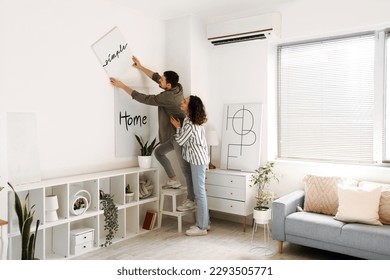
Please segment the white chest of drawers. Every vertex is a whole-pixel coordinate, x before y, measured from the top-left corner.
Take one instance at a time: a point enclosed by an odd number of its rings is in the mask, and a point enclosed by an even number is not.
[[[70,231],[71,237],[71,254],[77,255],[85,253],[93,248],[94,238],[94,229],[92,228],[80,228]]]
[[[206,190],[208,201],[208,209],[231,214],[240,215],[243,217],[243,231],[245,231],[246,221],[246,216],[253,214],[253,209],[255,202],[255,188],[250,186],[250,180],[252,173],[228,170],[212,169],[214,170],[207,170],[206,175]]]

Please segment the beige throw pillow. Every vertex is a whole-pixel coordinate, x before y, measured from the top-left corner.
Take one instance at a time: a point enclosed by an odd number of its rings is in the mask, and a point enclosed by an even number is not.
[[[363,182],[359,182],[359,187],[371,186],[375,186],[383,188],[382,189],[381,196],[379,205],[379,209],[378,213],[379,215],[379,219],[382,224],[386,224],[390,225],[390,184],[378,183],[380,182],[361,181]]]
[[[379,220],[378,209],[379,211],[379,203],[381,195],[381,187],[371,186],[366,186],[364,187],[355,188],[345,187],[338,187],[338,193],[339,205],[337,213],[335,219],[345,222],[352,222],[368,224],[375,225],[383,225]]]
[[[378,211],[379,216],[379,220],[384,224],[390,225],[390,187],[383,187],[382,189],[379,207],[379,213]]]
[[[337,213],[338,205],[338,199],[337,186],[341,184],[345,184],[356,185],[357,182],[353,180],[349,180],[345,178],[333,176],[306,175],[303,179],[303,181],[305,184],[305,192],[304,211],[311,212],[319,213],[333,216]]]

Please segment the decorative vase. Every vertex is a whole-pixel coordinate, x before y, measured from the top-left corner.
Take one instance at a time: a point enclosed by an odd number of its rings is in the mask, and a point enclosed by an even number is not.
[[[268,208],[268,207],[264,207],[260,209],[254,209],[253,216],[254,219],[257,224],[267,224],[271,218],[271,209]]]
[[[70,199],[70,212],[74,215],[78,216],[83,214],[87,211],[91,204],[91,197],[90,193],[86,190],[78,190]]]
[[[57,210],[59,207],[57,195],[49,195],[45,197],[46,216],[46,222],[50,222],[57,221],[58,219]]]
[[[141,168],[150,168],[152,163],[152,156],[138,156],[138,161],[140,169]]]

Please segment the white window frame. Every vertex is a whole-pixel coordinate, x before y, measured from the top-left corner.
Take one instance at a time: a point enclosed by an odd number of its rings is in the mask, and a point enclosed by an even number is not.
[[[346,34],[342,36],[333,37],[335,38],[339,38],[355,36],[366,33],[375,32],[375,54],[374,87],[374,109],[376,113],[374,114],[373,157],[373,164],[368,164],[371,165],[390,166],[390,160],[385,160],[385,114],[386,76],[386,55],[390,56],[390,53],[386,54],[386,32],[390,32],[382,28],[381,30],[369,31],[353,34]],[[279,145],[277,144],[275,148],[277,148],[276,155],[276,159],[289,160],[295,160],[293,159],[280,157]],[[308,42],[313,41],[320,41],[333,38],[318,38],[309,40],[305,40]],[[303,42],[289,42],[281,44],[284,45],[291,45]],[[279,142],[279,132],[275,134],[277,142]],[[276,130],[279,131],[278,121],[274,124],[276,125]],[[297,161],[309,161],[311,160],[299,159]],[[275,105],[277,105],[279,101],[277,96]],[[279,108],[278,107],[276,116],[278,119],[278,112]],[[276,93],[279,96],[278,88]],[[281,45],[276,45],[277,49]],[[390,88],[390,79],[388,85]],[[352,162],[343,162],[347,164]],[[390,98],[390,89],[389,94],[388,98]],[[390,130],[388,133],[390,138]],[[333,163],[341,163],[336,161]],[[389,69],[390,72],[390,65],[388,65]],[[277,62],[279,59],[277,56]],[[278,84],[278,77],[277,79],[276,78]]]

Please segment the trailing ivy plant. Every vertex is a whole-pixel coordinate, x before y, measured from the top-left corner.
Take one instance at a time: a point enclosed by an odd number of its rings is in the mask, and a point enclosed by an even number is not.
[[[112,241],[119,227],[118,220],[118,208],[115,204],[113,199],[113,195],[109,194],[106,194],[102,191],[100,191],[100,203],[102,204],[105,218],[104,221],[105,222],[104,226],[104,230],[107,231],[105,244],[101,244],[102,247],[106,247],[112,244]]]
[[[14,192],[14,207],[18,218],[20,234],[21,234],[21,260],[35,260],[35,247],[38,229],[40,222],[39,218],[36,222],[36,226],[34,234],[31,231],[31,226],[34,218],[35,210],[32,209],[36,206],[32,205],[29,210],[27,207],[27,202],[29,197],[29,193],[26,194],[23,204],[22,204],[18,195],[11,184],[8,181],[8,184]]]

